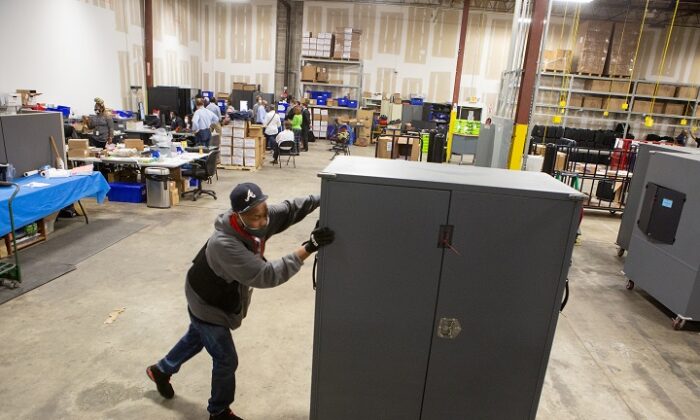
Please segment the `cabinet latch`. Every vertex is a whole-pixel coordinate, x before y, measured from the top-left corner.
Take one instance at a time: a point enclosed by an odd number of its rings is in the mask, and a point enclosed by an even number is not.
[[[454,339],[460,334],[461,330],[461,325],[458,319],[454,318],[441,318],[438,325],[438,329],[437,333],[439,338],[450,339]]]
[[[446,248],[452,250],[456,254],[461,256],[458,250],[453,247],[452,242],[454,227],[453,225],[441,225],[439,231],[438,241],[437,248]]]

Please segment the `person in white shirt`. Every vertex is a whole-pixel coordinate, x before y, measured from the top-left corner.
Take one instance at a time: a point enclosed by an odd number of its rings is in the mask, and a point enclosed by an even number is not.
[[[196,100],[196,110],[192,118],[192,130],[195,134],[195,144],[208,147],[211,139],[211,125],[219,121],[218,117],[211,111],[204,107],[204,101],[201,97]]]
[[[273,165],[278,163],[279,154],[280,152],[279,148],[279,144],[284,141],[290,140],[294,142],[295,138],[294,132],[292,130],[292,126],[291,121],[287,120],[284,123],[284,130],[277,135],[275,141],[273,145],[273,159],[272,163]]]
[[[206,105],[206,109],[210,110],[212,112],[217,116],[220,121],[221,117],[221,113],[220,109],[216,103],[216,99],[217,98],[213,97],[209,99],[205,99],[209,102]]]
[[[281,125],[281,119],[272,106],[268,105],[266,108],[267,113],[266,113],[262,123],[264,127],[264,132],[266,139],[266,148],[269,150],[274,148],[273,143],[275,143],[275,139],[280,130]]]

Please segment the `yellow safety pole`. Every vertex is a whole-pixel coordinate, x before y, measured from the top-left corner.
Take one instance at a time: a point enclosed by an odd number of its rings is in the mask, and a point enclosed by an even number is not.
[[[457,117],[457,106],[458,105],[454,104],[451,111],[450,116],[450,120],[448,128],[447,139],[447,162],[449,162],[451,158],[451,153],[453,137],[453,131],[454,133]]]

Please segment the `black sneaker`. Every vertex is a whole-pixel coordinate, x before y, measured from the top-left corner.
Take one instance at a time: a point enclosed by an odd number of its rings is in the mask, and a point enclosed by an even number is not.
[[[210,420],[244,420],[240,417],[235,415],[230,409],[227,409],[222,412],[218,414],[214,415],[210,415]]]
[[[156,383],[158,392],[160,393],[160,395],[167,399],[173,398],[174,394],[174,390],[170,383],[170,379],[171,375],[168,375],[162,372],[156,365],[152,365],[147,368],[146,372],[148,376],[152,381]]]

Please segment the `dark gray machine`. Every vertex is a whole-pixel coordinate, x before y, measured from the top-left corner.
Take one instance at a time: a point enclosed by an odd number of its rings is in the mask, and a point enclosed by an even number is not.
[[[568,271],[583,195],[545,174],[428,163],[340,156],[322,172],[321,225],[333,227],[337,240],[319,254],[312,377],[311,420],[375,419],[394,420],[495,419],[535,418]]]
[[[700,189],[697,184],[700,174],[700,155],[651,151],[649,155],[648,165],[643,182],[643,193],[623,271],[629,279],[628,290],[638,285],[678,316],[673,321],[673,327],[680,330],[688,320],[700,320],[700,222]]]
[[[648,166],[650,153],[655,151],[662,152],[700,155],[700,149],[674,146],[668,146],[659,144],[639,143],[638,149],[633,171],[634,174],[631,181],[627,198],[616,242],[619,247],[617,255],[622,256],[629,248],[633,230],[637,222],[645,186],[645,179]]]

